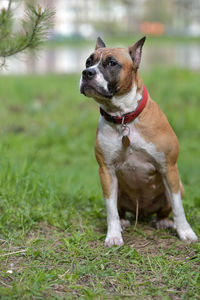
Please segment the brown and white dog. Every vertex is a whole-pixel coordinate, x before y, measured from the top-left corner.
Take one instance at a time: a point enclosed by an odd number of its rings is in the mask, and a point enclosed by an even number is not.
[[[80,91],[85,95],[92,98],[100,104],[101,115],[99,121],[96,138],[95,149],[96,158],[99,164],[99,172],[103,193],[106,201],[108,229],[105,241],[105,246],[123,245],[122,227],[128,225],[128,221],[124,219],[126,211],[136,213],[140,216],[145,216],[157,213],[157,228],[171,227],[175,228],[181,240],[188,242],[196,241],[197,237],[187,221],[182,204],[182,199],[184,192],[180,179],[177,167],[177,161],[179,150],[178,141],[164,114],[158,106],[150,97],[142,81],[138,71],[141,58],[142,48],[145,41],[145,37],[128,48],[107,48],[102,40],[98,38],[95,50],[86,61],[86,68],[82,73],[80,84]],[[167,219],[172,209],[174,222]]]

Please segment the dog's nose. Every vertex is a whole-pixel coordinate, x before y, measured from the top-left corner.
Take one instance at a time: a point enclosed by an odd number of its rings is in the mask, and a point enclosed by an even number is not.
[[[82,73],[82,75],[83,79],[87,80],[91,80],[96,74],[96,70],[93,68],[87,68],[89,69],[85,69]]]

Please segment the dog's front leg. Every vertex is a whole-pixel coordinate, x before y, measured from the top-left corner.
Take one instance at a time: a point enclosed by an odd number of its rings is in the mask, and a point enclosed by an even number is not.
[[[184,209],[182,203],[180,187],[180,181],[178,172],[177,165],[168,165],[166,171],[163,175],[163,179],[166,190],[168,200],[169,199],[172,209],[174,220],[174,224],[178,234],[181,240],[188,242],[198,241],[197,240],[198,238],[187,221],[185,216]]]
[[[102,187],[105,200],[106,200],[107,214],[107,233],[105,241],[105,246],[111,247],[111,246],[115,245],[119,246],[123,245],[123,241],[121,231],[122,231],[120,221],[117,205],[118,181],[115,172],[109,169],[105,166],[101,166],[99,170],[101,182]]]

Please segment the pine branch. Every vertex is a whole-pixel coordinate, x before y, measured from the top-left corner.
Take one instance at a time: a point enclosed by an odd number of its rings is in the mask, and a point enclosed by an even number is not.
[[[11,7],[12,1],[13,0],[9,0],[8,7],[7,6],[7,11],[9,11]]]
[[[1,11],[0,16],[0,40],[1,42],[11,34],[11,32],[13,21],[12,15],[9,10],[7,10],[3,8]]]
[[[5,22],[1,24],[1,16],[3,12],[1,12],[0,19],[0,28],[5,29],[7,26],[7,30],[0,30],[0,41],[1,39],[0,48],[0,57],[4,58],[9,56],[14,55],[27,49],[31,49],[33,50],[39,47],[46,39],[48,32],[52,25],[52,21],[54,14],[54,10],[46,8],[42,12],[42,9],[39,5],[36,10],[35,6],[29,5],[26,14],[26,18],[22,22],[22,30],[16,33],[12,33],[10,29],[9,22],[11,23],[12,15],[10,11],[5,11],[5,18],[4,18],[7,24]],[[10,5],[13,0],[10,0]]]

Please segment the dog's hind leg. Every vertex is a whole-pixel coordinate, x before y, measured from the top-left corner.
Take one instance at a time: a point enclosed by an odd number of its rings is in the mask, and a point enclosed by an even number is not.
[[[162,218],[164,219],[157,220],[156,224],[156,228],[159,229],[166,229],[171,228],[175,229],[174,222],[168,218]]]
[[[169,228],[176,229],[175,225],[173,221],[169,219],[169,215],[171,211],[171,206],[170,208],[169,204],[168,204],[157,213],[157,217],[156,228],[159,229],[167,229]],[[181,197],[185,196],[184,195],[184,190],[181,180],[180,183],[180,187]]]
[[[123,196],[119,188],[118,191],[118,209],[120,220],[120,222],[122,230],[124,230],[131,225],[130,221],[127,219],[126,218],[126,210],[122,207],[121,206],[121,201],[119,200],[123,199]]]
[[[157,217],[156,226],[157,229],[166,229],[171,228],[175,229],[174,223],[173,221],[169,219],[169,215],[171,211],[171,207],[170,207],[166,198],[164,194],[163,196],[164,196],[166,200],[165,201],[165,206],[160,209],[157,213]]]
[[[130,221],[126,219],[120,218],[120,222],[122,230],[123,230],[130,226],[131,225]]]
[[[165,186],[167,197],[172,208],[172,209],[174,220],[175,227],[178,234],[181,240],[188,242],[193,242],[198,240],[197,236],[196,235],[190,226],[186,219],[183,206],[182,203],[181,194],[183,194],[183,187],[181,192],[181,188],[180,181],[177,167],[176,163],[175,165],[168,163],[166,169],[166,173],[163,173],[163,182]]]

